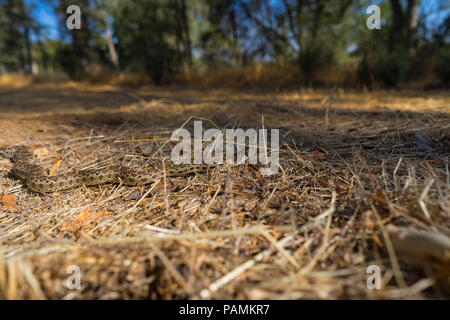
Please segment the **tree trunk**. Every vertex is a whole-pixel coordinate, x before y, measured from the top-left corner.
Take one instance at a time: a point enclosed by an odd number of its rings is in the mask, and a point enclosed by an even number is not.
[[[23,22],[24,32],[25,52],[25,56],[23,68],[26,74],[31,74],[33,70],[32,66],[33,62],[32,56],[30,34],[30,19],[27,14],[25,7],[24,1],[20,1],[19,3],[20,7],[20,15]]]
[[[407,19],[407,26],[408,30],[407,35],[408,46],[410,53],[410,54],[415,55],[417,46],[417,31],[419,20],[418,8],[419,6],[419,0],[409,0],[408,2],[408,6],[406,15]]]
[[[105,37],[107,42],[110,59],[116,70],[120,69],[119,68],[119,58],[113,41],[112,34],[110,30],[110,26],[108,22],[108,17],[106,9],[105,0],[102,0],[99,6],[100,6],[102,14],[102,18],[105,30]]]
[[[390,51],[392,51],[397,43],[401,41],[402,36],[403,14],[401,5],[399,1],[400,0],[390,0],[392,12],[392,27],[390,31],[389,43],[389,47]]]
[[[400,0],[390,0],[392,11],[392,26],[389,43],[389,47],[391,51],[395,48],[396,44],[399,44],[408,49],[411,54],[414,55],[417,43],[416,38],[419,19],[418,10],[420,0],[408,0],[406,10],[403,9]]]
[[[26,56],[25,63],[24,67],[25,73],[29,74],[33,73],[33,69],[32,67],[33,61],[32,56],[30,39],[29,34],[29,29],[28,24],[26,27],[25,25],[25,30],[24,34],[25,42]]]
[[[119,68],[119,60],[115,46],[113,42],[112,35],[109,29],[107,23],[106,25],[105,32],[105,36],[107,41],[108,47],[109,52],[111,61],[116,69],[118,70]]]
[[[192,64],[192,50],[190,36],[190,32],[187,14],[187,9],[186,2],[185,0],[181,0],[181,11],[182,23],[184,31],[185,48],[187,55],[188,62],[191,67]]]
[[[42,59],[42,65],[44,70],[48,72],[49,70],[49,58],[45,47],[41,40],[38,43],[40,51],[41,51]]]
[[[88,0],[81,0],[77,2],[81,9],[81,29],[79,30],[75,29],[70,31],[72,39],[72,51],[73,55],[72,57],[74,64],[71,76],[76,76],[87,72],[89,63],[91,56],[91,50],[89,44],[91,38],[91,34],[88,22],[87,14],[89,6]],[[72,3],[68,1],[60,1],[60,11],[65,18],[66,16],[66,10],[68,6]]]

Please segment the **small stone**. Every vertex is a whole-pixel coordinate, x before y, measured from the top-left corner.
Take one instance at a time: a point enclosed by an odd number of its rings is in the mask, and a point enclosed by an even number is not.
[[[132,192],[128,195],[125,198],[125,200],[129,201],[134,200],[136,200],[140,198],[141,197],[141,193],[138,191],[134,191]]]

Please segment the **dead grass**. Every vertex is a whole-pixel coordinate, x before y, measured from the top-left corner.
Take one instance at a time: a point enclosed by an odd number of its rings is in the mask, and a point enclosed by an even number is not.
[[[341,66],[322,67],[308,75],[296,64],[279,62],[279,63],[257,64],[239,67],[216,66],[204,71],[193,68],[184,70],[172,75],[166,75],[162,81],[166,85],[175,85],[200,89],[212,89],[216,88],[234,90],[277,91],[299,89],[308,86],[331,88],[362,88],[357,64],[352,64]],[[46,84],[51,83],[61,85],[79,86],[80,84],[102,86],[138,87],[152,85],[154,81],[144,72],[114,71],[99,65],[92,65],[85,73],[75,76],[77,83],[70,80],[68,76],[62,73],[33,75],[9,74],[0,75],[0,86],[21,87],[38,84]],[[420,76],[413,74],[409,81],[399,84],[399,88],[404,88],[412,90],[418,90],[431,87],[445,87],[433,72],[431,66],[426,66],[419,72]],[[381,83],[372,78],[371,87],[378,90],[384,87]]]
[[[163,82],[198,88],[259,89],[264,88],[273,91],[288,88],[298,88],[305,84],[305,74],[297,65],[287,64],[257,64],[244,67],[221,67],[213,68],[207,71],[199,71],[187,70],[177,75],[166,77]],[[99,66],[93,66],[85,73],[76,78],[88,84],[134,87],[152,84],[152,80],[145,73],[127,72],[114,72]],[[309,77],[310,83],[318,84],[329,87],[342,86],[355,87],[358,83],[357,65],[338,68],[336,67],[319,70]],[[61,74],[46,74],[33,76],[17,74],[7,74],[0,76],[0,85],[21,87],[33,84],[48,83],[70,83],[69,78]]]
[[[192,116],[211,120],[220,128],[254,127],[279,128],[281,140],[280,174],[263,178],[252,165],[211,167],[205,172],[164,179],[157,184],[133,188],[116,185],[85,187],[44,196],[31,193],[6,175],[12,164],[0,158],[0,244],[0,297],[5,299],[34,298],[63,299],[169,299],[190,298],[237,299],[363,299],[449,298],[450,292],[449,250],[448,246],[450,205],[449,142],[449,92],[436,92],[380,91],[368,93],[341,90],[329,91],[302,90],[289,92],[263,93],[147,87],[126,90],[113,87],[70,83],[62,85],[32,85],[20,88],[0,87],[0,145],[23,144],[30,145],[49,168],[57,154],[64,158],[58,172],[101,165],[119,160],[126,163],[147,161],[154,170],[163,171],[164,166],[170,165],[170,143],[161,148],[172,132]],[[382,289],[368,291],[366,267],[374,264],[380,266],[382,273]],[[69,290],[65,284],[69,276],[66,272],[72,264],[81,268],[81,290]],[[411,253],[418,240],[424,244],[420,255]],[[408,237],[399,236],[406,228]]]
[[[319,85],[326,87],[356,87],[359,83],[357,68],[356,64],[343,67],[329,67],[318,70],[308,77],[305,74],[298,65],[283,63],[281,64],[259,64],[242,67],[221,67],[213,68],[205,72],[199,71],[188,71],[176,77],[174,82],[184,85],[193,86],[199,88],[218,88],[241,89],[268,89],[272,92],[276,90],[282,90],[288,88],[299,88],[305,85],[305,83]]]

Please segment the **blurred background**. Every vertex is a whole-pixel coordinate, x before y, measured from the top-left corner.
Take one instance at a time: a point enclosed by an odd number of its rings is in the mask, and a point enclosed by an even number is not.
[[[437,0],[0,0],[0,151],[0,278],[0,299],[197,299],[203,296],[220,299],[450,299],[450,129],[450,1]],[[280,175],[262,176],[255,165],[189,167],[173,176],[171,154],[176,142],[169,137],[179,127],[193,132],[193,120],[201,120],[204,129],[278,129],[281,143],[273,149],[280,153]],[[158,178],[152,186],[90,185],[45,195],[34,194],[23,181],[9,177],[24,164],[31,163],[27,175],[38,165],[69,181],[81,170],[101,170],[120,164],[154,174]],[[382,268],[382,290],[368,290],[368,265]],[[77,4],[81,11],[81,30],[67,28],[67,7]],[[32,149],[38,159],[13,156],[18,165],[4,158],[16,144]],[[67,287],[68,267],[80,266],[82,291]],[[380,30],[367,28],[368,9],[372,5],[380,6]]]
[[[69,79],[128,85],[157,84],[172,84],[208,86],[282,88],[308,85],[366,88],[404,86],[425,88],[447,86],[450,78],[450,2],[443,0],[334,0],[145,0],[0,0],[0,74],[31,74],[36,81]],[[68,16],[66,8],[75,3],[81,8],[81,30],[67,30],[66,23]],[[369,15],[366,10],[373,3],[381,8],[381,29],[368,30],[366,24]]]

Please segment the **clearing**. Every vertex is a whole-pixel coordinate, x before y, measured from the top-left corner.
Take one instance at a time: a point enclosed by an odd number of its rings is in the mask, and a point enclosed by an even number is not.
[[[255,166],[212,167],[206,172],[164,179],[160,184],[134,187],[107,185],[80,188],[46,195],[31,192],[6,175],[12,166],[10,160],[0,159],[0,298],[100,299],[123,298],[177,299],[182,298],[246,299],[450,298],[449,250],[444,247],[450,233],[450,179],[448,162],[450,153],[450,95],[448,91],[386,91],[364,92],[337,90],[330,92],[310,89],[282,92],[242,92],[162,87],[122,88],[107,86],[68,83],[0,87],[0,146],[22,144],[31,146],[43,164],[62,173],[68,170],[99,167],[112,161],[146,160],[161,171],[169,160],[172,142],[166,143],[172,132],[190,119],[185,128],[192,128],[193,119],[199,118],[220,128],[280,128],[280,172],[275,176],[261,176]],[[368,290],[366,268],[371,265],[380,266],[381,290]],[[426,242],[436,234],[443,237],[436,247]],[[398,233],[406,227],[412,234],[403,239]],[[77,269],[81,271],[79,290],[75,278]]]

